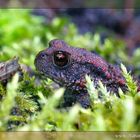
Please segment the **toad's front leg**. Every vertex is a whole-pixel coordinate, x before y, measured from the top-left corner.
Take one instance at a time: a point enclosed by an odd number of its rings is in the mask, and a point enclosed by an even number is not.
[[[83,108],[87,108],[90,107],[90,98],[88,93],[86,92],[88,91],[78,91],[80,92],[69,90],[71,89],[66,89],[65,93],[64,94],[64,102],[62,106],[65,107],[69,107],[75,104],[75,103],[79,103]]]

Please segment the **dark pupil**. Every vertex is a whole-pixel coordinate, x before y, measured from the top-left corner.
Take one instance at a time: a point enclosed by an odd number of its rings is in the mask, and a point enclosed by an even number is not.
[[[54,63],[58,66],[62,67],[66,65],[67,65],[69,60],[68,59],[68,54],[64,52],[60,51],[56,52],[54,54]]]

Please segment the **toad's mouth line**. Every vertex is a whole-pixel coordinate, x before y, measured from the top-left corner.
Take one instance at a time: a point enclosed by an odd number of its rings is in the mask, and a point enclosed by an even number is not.
[[[54,77],[47,74],[43,72],[39,71],[39,75],[40,73],[42,78],[43,77],[44,78],[45,77],[50,79],[58,84],[63,87],[67,87],[68,84],[65,82],[64,82],[56,77],[54,79]]]
[[[41,77],[44,78],[45,77],[50,79],[58,84],[59,84],[59,86],[67,88],[74,87],[75,83],[76,82],[68,83],[61,80],[56,77],[54,79],[54,77],[49,75],[45,73],[40,71],[39,74],[41,74]]]

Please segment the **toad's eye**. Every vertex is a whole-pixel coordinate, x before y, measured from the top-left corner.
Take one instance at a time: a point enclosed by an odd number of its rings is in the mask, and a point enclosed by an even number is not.
[[[70,60],[70,54],[69,54],[66,52],[60,51],[56,51],[58,52],[54,52],[53,61],[54,59],[54,64],[60,67],[64,67],[64,66],[68,65],[68,64]]]

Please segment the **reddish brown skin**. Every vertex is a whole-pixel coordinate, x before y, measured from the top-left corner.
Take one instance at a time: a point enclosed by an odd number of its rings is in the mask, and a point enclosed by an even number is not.
[[[118,88],[120,88],[124,91],[128,90],[127,89],[124,78],[119,67],[109,64],[102,58],[96,54],[95,54],[84,49],[79,48],[75,48],[70,46],[62,40],[55,39],[55,40],[50,41],[49,46],[50,47],[38,53],[36,57],[35,62],[36,69],[47,77],[48,77],[56,82],[61,86],[65,87],[66,89],[64,96],[65,101],[63,106],[71,106],[73,103],[78,102],[84,107],[86,108],[90,106],[90,101],[85,84],[86,83],[85,78],[86,74],[91,76],[91,78],[96,88],[98,84],[99,79],[107,88],[107,90],[117,94],[118,96]],[[56,62],[54,54],[58,51],[63,53],[59,54],[59,57],[63,58],[63,54],[64,53],[67,57],[65,58],[69,58],[69,60],[66,65],[65,65],[61,67],[56,64]]]

